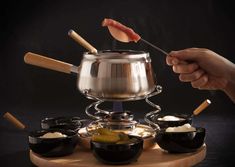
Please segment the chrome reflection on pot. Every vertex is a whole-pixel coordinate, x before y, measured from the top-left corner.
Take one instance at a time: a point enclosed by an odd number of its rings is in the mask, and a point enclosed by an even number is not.
[[[82,61],[80,67],[80,71],[78,74],[77,86],[80,92],[84,94],[89,98],[110,101],[117,101],[136,100],[145,98],[149,94],[154,91],[156,86],[154,73],[151,64],[151,59],[149,53],[141,51],[124,50],[120,50],[114,51],[109,50],[105,51],[99,51],[96,55],[88,52],[84,53]]]
[[[87,52],[83,53],[83,59],[78,67],[72,64],[64,62],[54,59],[29,52],[25,54],[24,61],[29,64],[69,74],[77,74],[77,87],[79,91],[89,98],[97,100],[116,101],[123,101],[144,99],[148,95],[153,92],[156,86],[154,73],[151,65],[151,61],[149,53],[141,51],[123,50],[118,50],[114,51],[109,50],[105,51],[99,51],[98,53],[94,54]]]

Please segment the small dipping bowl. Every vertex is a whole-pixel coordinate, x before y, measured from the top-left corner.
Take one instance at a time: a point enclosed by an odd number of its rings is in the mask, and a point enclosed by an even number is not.
[[[141,124],[137,124],[135,128],[132,130],[129,129],[125,130],[113,130],[117,132],[122,132],[129,135],[133,136],[137,136],[142,138],[143,140],[143,150],[146,150],[151,148],[155,146],[156,145],[155,138],[155,134],[156,134],[155,130],[151,127],[147,125]],[[78,132],[79,135],[78,136],[79,139],[78,144],[79,146],[85,149],[90,149],[91,134],[87,132],[87,128],[85,127],[83,128],[81,128]]]
[[[48,130],[49,129],[57,129],[72,130],[77,132],[79,129],[83,127],[83,123],[81,119],[78,117],[48,117],[50,118],[46,118],[41,121],[41,125],[42,129]]]
[[[64,156],[73,153],[78,141],[78,136],[76,132],[71,130],[53,129],[49,129],[51,130],[43,130],[33,131],[29,133],[29,146],[32,151],[42,156],[49,157],[53,157]],[[66,137],[48,138],[42,138],[40,137],[47,133],[50,132],[59,132],[65,135],[66,135]]]
[[[184,132],[167,132],[164,130],[163,129],[159,132],[158,133],[155,138],[157,143],[161,149],[168,151],[170,153],[183,153],[194,152],[196,151],[204,144],[206,131],[205,128],[198,127],[197,129],[196,127],[196,131]]]
[[[133,136],[129,136],[129,138],[134,138],[137,140],[135,141],[130,143],[120,144],[112,143],[108,143],[92,141],[90,142],[91,144],[91,148],[92,152],[96,159],[103,163],[108,164],[116,165],[125,164],[129,164],[129,163],[137,161],[143,150],[143,140],[141,137]]]
[[[183,125],[188,123],[191,124],[192,124],[192,117],[188,115],[184,114],[174,113],[161,113],[156,115],[151,118],[151,122],[153,122],[153,123],[158,125],[161,129],[164,129],[170,127],[174,127]],[[183,119],[181,120],[174,120],[176,121],[168,120],[159,120],[159,118],[163,118],[165,116],[173,116]]]

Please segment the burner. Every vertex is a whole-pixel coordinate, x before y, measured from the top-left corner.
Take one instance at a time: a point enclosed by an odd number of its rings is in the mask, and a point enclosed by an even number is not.
[[[109,121],[132,121],[134,117],[133,113],[129,111],[122,111],[118,112],[114,111],[115,112],[110,112],[110,114],[105,116],[105,120],[106,119]]]
[[[102,118],[92,122],[87,126],[88,132],[91,131],[92,131],[98,128],[106,128],[114,130],[133,130],[136,126],[138,122],[133,120],[134,116],[130,111],[124,111],[122,112],[109,112],[109,114],[105,114]]]
[[[95,133],[97,133],[97,129],[101,128],[105,128],[113,130],[117,132],[122,132],[127,134],[139,136],[144,139],[144,149],[152,148],[155,144],[155,137],[156,133],[159,128],[157,124],[151,122],[152,115],[157,113],[162,109],[157,105],[150,100],[150,98],[159,94],[162,90],[161,86],[156,86],[155,91],[145,97],[145,102],[156,110],[150,112],[145,115],[144,120],[149,125],[143,124],[134,120],[134,115],[131,111],[127,111],[123,110],[122,105],[122,101],[115,101],[113,104],[113,109],[108,110],[106,109],[101,109],[101,105],[107,101],[99,100],[94,102],[86,107],[85,111],[88,116],[94,120],[87,126],[79,130],[79,142],[81,147],[90,149],[90,142],[91,136]]]
[[[134,117],[133,113],[129,111],[119,111],[120,109],[120,105],[122,108],[122,103],[120,102],[114,102],[114,108],[115,110],[118,106],[118,111],[113,111],[105,110],[99,108],[100,105],[105,102],[104,100],[100,100],[91,104],[87,107],[85,111],[87,115],[93,119],[95,119],[88,127],[89,131],[90,129],[94,129],[94,127],[98,128],[102,127],[104,128],[108,128],[114,130],[132,130],[136,127],[137,121],[133,120],[135,118]],[[156,109],[146,114],[144,119],[149,125],[155,129],[159,130],[159,126],[152,122],[150,118],[153,115],[157,113],[161,110],[160,106],[157,105],[149,100],[149,98],[150,98],[157,95],[157,94],[161,93],[162,89],[160,85],[156,86],[156,91],[146,96],[145,100],[147,104],[148,104],[154,108]]]

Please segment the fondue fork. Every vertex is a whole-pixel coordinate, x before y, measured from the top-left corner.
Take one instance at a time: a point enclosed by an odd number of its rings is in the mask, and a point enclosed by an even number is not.
[[[131,41],[127,34],[123,31],[120,30],[115,27],[111,26],[108,26],[108,29],[111,35],[117,40],[121,42],[129,42]],[[155,45],[146,40],[142,38],[140,38],[139,41],[141,41],[149,45],[155,49],[159,51],[165,55],[165,56],[169,55],[169,53]],[[180,59],[180,64],[188,64],[188,62],[181,60]]]
[[[68,35],[78,43],[84,47],[85,48],[92,53],[97,53],[97,49],[94,47],[83,38],[77,33],[73,30],[71,30],[73,29],[69,30]]]
[[[23,123],[10,113],[8,112],[7,112],[3,115],[3,119],[4,118],[14,125],[15,125],[15,127],[21,130],[24,130],[26,127]]]
[[[165,55],[166,55],[170,54],[168,53],[162,49],[153,44],[148,41],[144,40],[146,39],[141,38],[140,40],[145,43],[149,45],[155,49],[159,51]]]
[[[159,51],[165,55],[168,55],[168,53],[162,49],[155,45],[142,38],[139,34],[135,33],[132,29],[124,25],[119,22],[112,19],[109,19],[105,18],[102,23],[102,26],[107,26],[108,29],[111,35],[117,40],[121,42],[123,42],[127,43],[132,41],[136,42],[141,41],[149,45],[155,49]]]
[[[191,116],[191,117],[195,116],[199,114],[211,104],[211,101],[208,99],[205,100],[194,110],[192,115]]]

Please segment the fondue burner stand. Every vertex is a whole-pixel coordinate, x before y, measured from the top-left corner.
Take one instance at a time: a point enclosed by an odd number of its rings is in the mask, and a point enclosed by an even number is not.
[[[96,101],[86,107],[85,111],[88,116],[94,120],[94,121],[90,123],[87,127],[87,132],[89,132],[98,128],[106,128],[114,130],[130,130],[128,131],[134,130],[134,129],[138,123],[138,122],[134,120],[134,116],[132,112],[128,111],[121,110],[114,107],[113,110],[104,110],[100,108],[100,105],[104,103],[107,100],[102,100],[93,97]],[[152,122],[151,120],[153,120],[152,117],[155,117],[161,110],[160,106],[155,104],[148,99],[157,95],[162,92],[162,87],[158,85],[157,85],[154,91],[151,93],[147,95],[144,98],[147,104],[148,104],[155,109],[154,110],[150,112],[147,113],[144,117],[145,122],[155,130],[159,130],[160,129],[158,125]],[[122,101],[115,102],[115,101],[114,100],[113,105],[124,102]],[[126,102],[129,99],[125,99]],[[119,106],[120,109],[123,106]]]

